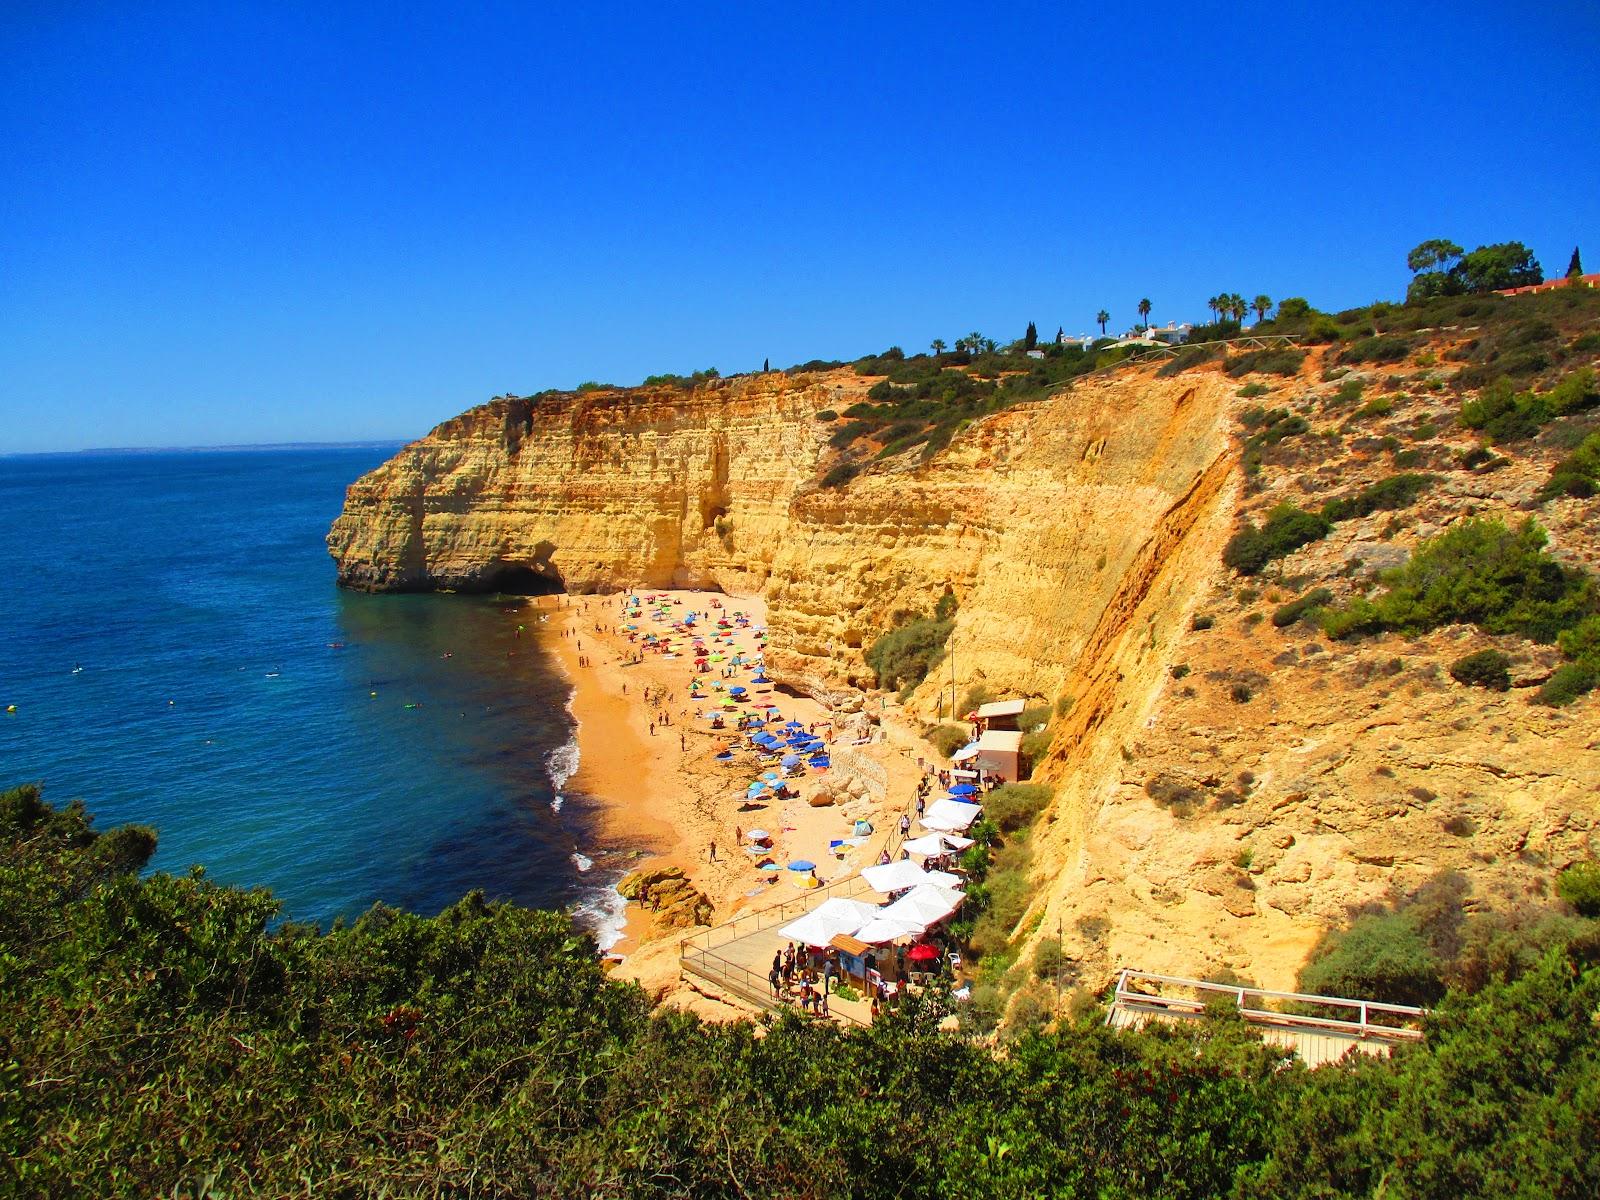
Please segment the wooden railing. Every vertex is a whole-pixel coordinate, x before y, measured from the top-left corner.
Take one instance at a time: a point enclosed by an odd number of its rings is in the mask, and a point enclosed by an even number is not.
[[[1248,1023],[1304,1033],[1328,1033],[1389,1042],[1420,1042],[1423,1032],[1414,1026],[1426,1015],[1426,1009],[1375,1001],[1283,992],[1175,977],[1127,969],[1119,972],[1109,1024],[1117,1008],[1158,1017],[1191,1018],[1203,1015],[1207,1007],[1205,998],[1176,997],[1138,989],[1142,986],[1183,988],[1204,997],[1231,998],[1240,1014]],[[1354,1020],[1298,1011],[1285,1011],[1261,1006],[1273,1002],[1326,1011],[1344,1010],[1354,1016]],[[1396,1018],[1413,1024],[1387,1023],[1373,1019],[1374,1015]]]

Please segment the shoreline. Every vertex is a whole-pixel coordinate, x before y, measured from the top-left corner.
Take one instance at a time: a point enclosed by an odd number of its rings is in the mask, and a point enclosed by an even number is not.
[[[883,804],[864,805],[877,830],[870,844],[839,858],[830,853],[830,842],[847,831],[843,803],[818,808],[799,797],[755,806],[743,803],[749,767],[731,770],[714,760],[718,749],[741,740],[731,729],[715,731],[701,718],[720,683],[719,672],[696,673],[690,655],[642,653],[643,641],[629,641],[623,609],[625,596],[665,596],[680,613],[748,614],[748,631],[733,634],[743,643],[729,649],[760,653],[753,634],[766,626],[763,599],[683,589],[639,589],[602,595],[562,597],[539,606],[552,616],[538,626],[545,645],[573,688],[569,708],[576,724],[579,764],[564,786],[593,801],[603,839],[637,852],[632,868],[675,866],[714,904],[716,924],[744,909],[800,895],[789,872],[762,873],[738,845],[738,832],[760,826],[774,833],[772,856],[779,863],[805,858],[817,863],[820,879],[839,878],[869,864],[890,824]],[[639,905],[622,904],[620,937],[606,952],[616,971],[663,996],[678,986],[677,941],[692,930],[659,927]],[[769,697],[785,714],[832,737],[834,716],[813,699],[774,693]],[[832,771],[791,780],[804,797],[837,781]],[[908,760],[892,772],[904,788],[915,778]],[[637,634],[667,631],[645,616]],[[706,696],[696,701],[688,690],[692,678],[698,678]],[[713,841],[719,850],[714,862],[708,852]]]

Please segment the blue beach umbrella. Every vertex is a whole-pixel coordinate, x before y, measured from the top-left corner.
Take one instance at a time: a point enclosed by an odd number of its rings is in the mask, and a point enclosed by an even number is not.
[[[785,768],[794,766],[799,764],[800,760],[797,755],[787,755],[782,760],[782,764]]]
[[[792,871],[801,872],[811,871],[815,869],[815,864],[808,860],[796,860],[788,863],[788,869]]]
[[[956,796],[973,795],[977,794],[978,790],[976,786],[971,784],[963,783],[954,786],[949,789],[951,794]]]

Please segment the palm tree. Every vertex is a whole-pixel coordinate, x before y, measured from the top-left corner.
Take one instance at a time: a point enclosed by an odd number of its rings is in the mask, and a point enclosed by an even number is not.
[[[1222,297],[1218,295],[1207,300],[1208,309],[1212,312],[1213,324],[1220,319],[1220,314],[1222,306]]]
[[[1244,302],[1242,296],[1236,293],[1227,293],[1222,297],[1224,315],[1231,318],[1236,322],[1241,320],[1248,307]]]
[[[980,339],[981,348],[985,354],[993,354],[997,352],[998,348],[998,344],[993,338],[985,337]]]
[[[1106,310],[1102,309],[1097,312],[1095,320],[1099,323],[1102,331],[1102,337],[1106,332],[1106,327],[1110,317]]]
[[[1273,307],[1273,302],[1270,297],[1263,293],[1256,296],[1251,306],[1256,310],[1258,323],[1266,319],[1266,313]]]
[[[1151,301],[1146,297],[1138,302],[1137,309],[1145,325],[1147,331],[1149,327],[1149,317],[1152,307]]]
[[[943,354],[946,348],[946,344],[941,338],[935,338],[930,344],[930,348],[935,356]]]
[[[983,347],[985,340],[981,333],[975,331],[968,334],[966,338],[969,353],[976,354],[980,353]]]

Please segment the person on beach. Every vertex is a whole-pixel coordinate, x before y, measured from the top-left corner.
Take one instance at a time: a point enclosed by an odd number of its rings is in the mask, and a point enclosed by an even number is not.
[[[779,968],[775,965],[769,972],[768,977],[773,995],[776,999],[781,996],[781,989],[780,984],[781,976]]]
[[[643,909],[651,899],[651,891],[648,883],[642,883],[639,890],[638,897],[641,909]]]
[[[709,862],[717,862],[716,844],[714,840],[709,843]]]
[[[900,835],[903,840],[910,833],[911,820],[909,816],[903,814],[900,819],[899,828]]]

